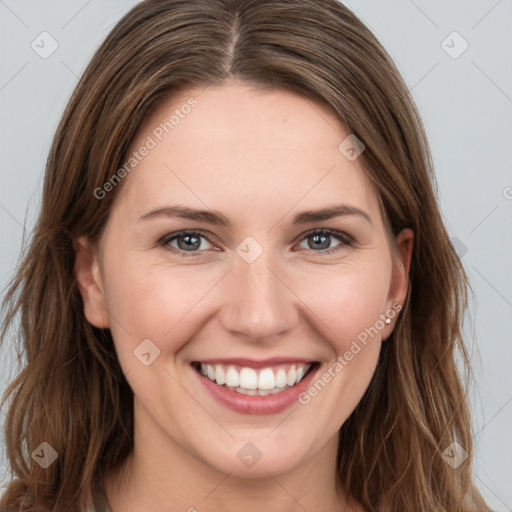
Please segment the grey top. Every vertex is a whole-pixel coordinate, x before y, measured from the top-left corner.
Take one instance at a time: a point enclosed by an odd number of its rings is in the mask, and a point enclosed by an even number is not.
[[[95,496],[95,508],[89,508],[87,512],[112,512],[108,504],[103,488],[99,489]],[[6,512],[2,509],[0,509],[0,512]]]
[[[95,493],[94,502],[96,503],[94,508],[88,510],[87,512],[112,512],[108,504],[104,487],[102,483],[99,483]]]
[[[89,508],[87,512],[111,512],[111,510],[108,504],[104,491],[101,489],[96,493],[95,500],[95,507],[93,508]],[[6,512],[2,509],[0,509],[0,512]]]
[[[95,504],[93,508],[89,508],[86,512],[112,512],[108,504],[104,487],[102,483],[98,484],[94,493],[94,502]],[[5,512],[4,509],[0,509],[0,512]]]

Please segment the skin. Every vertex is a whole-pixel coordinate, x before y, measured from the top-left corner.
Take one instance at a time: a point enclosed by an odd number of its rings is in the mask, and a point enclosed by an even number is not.
[[[320,362],[319,376],[326,372],[365,328],[372,326],[395,304],[405,302],[413,233],[406,229],[395,238],[401,259],[393,260],[377,196],[358,159],[350,162],[337,147],[350,134],[328,108],[284,90],[263,91],[233,81],[220,86],[190,89],[166,101],[143,122],[130,151],[140,148],[158,125],[193,96],[199,103],[124,179],[98,247],[91,246],[85,236],[76,241],[76,272],[83,296],[85,316],[92,325],[111,328],[119,361],[135,395],[135,449],[126,463],[107,474],[105,486],[112,511],[288,511],[363,510],[336,485],[337,431],[360,401],[374,373],[381,344],[390,334],[397,319],[385,326],[308,405],[297,404],[277,415],[242,415],[216,402],[201,384],[190,362],[210,358],[242,357],[261,359],[279,356],[303,357]],[[138,220],[143,214],[160,207],[177,204],[219,211],[232,222],[231,228],[166,216]],[[294,214],[342,203],[363,209],[371,219],[350,215],[293,226]],[[163,246],[157,242],[165,235],[183,230],[201,230],[208,236],[194,252],[185,252],[183,238]],[[237,254],[236,247],[249,235],[264,249],[262,254],[250,264]],[[160,356],[147,367],[134,356],[134,349],[147,338],[159,348]],[[355,240],[350,246],[332,235],[322,247],[306,233],[312,229],[330,229],[348,234]],[[236,454],[250,440],[263,455],[253,467],[245,467]],[[324,247],[339,249],[328,255]]]

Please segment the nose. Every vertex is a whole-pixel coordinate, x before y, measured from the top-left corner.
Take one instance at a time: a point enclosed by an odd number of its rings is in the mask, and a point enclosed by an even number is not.
[[[220,315],[223,327],[234,335],[241,336],[253,341],[261,342],[273,339],[291,330],[299,323],[299,307],[300,300],[294,292],[284,271],[264,252],[253,263],[248,263],[241,258],[237,258],[234,266],[224,284],[225,296],[224,305]]]

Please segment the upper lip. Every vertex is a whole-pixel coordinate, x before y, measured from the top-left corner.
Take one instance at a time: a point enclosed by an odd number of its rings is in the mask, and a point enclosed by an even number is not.
[[[234,365],[253,368],[265,368],[270,366],[288,363],[315,363],[315,360],[305,358],[291,357],[284,356],[282,357],[277,357],[257,360],[248,358],[215,358],[203,359],[193,362],[198,363],[216,365],[214,364]]]

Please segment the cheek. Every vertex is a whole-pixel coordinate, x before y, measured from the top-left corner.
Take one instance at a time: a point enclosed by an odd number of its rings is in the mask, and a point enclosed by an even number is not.
[[[323,338],[328,341],[337,354],[341,354],[350,349],[353,340],[357,340],[363,344],[372,339],[380,339],[380,333],[385,325],[379,316],[386,311],[386,302],[389,289],[389,274],[385,261],[369,265],[348,265],[333,267],[316,272],[303,272],[306,277],[299,289],[298,280],[296,290],[301,290],[299,294],[304,303],[314,314],[311,318],[316,317],[315,326],[322,334]]]
[[[120,358],[131,364],[129,357],[133,355],[133,350],[145,339],[151,340],[162,353],[175,354],[194,334],[199,328],[198,316],[201,312],[201,301],[205,296],[221,279],[224,271],[220,269],[200,272],[192,266],[175,268],[152,264],[137,258],[124,258],[119,254],[117,259],[112,258],[107,274],[106,293],[111,321],[111,329]]]
[[[383,259],[383,263],[358,267],[354,266],[330,270],[329,275],[319,273],[305,282],[302,297],[318,318],[314,325],[329,349],[329,354],[311,386],[300,399],[301,404],[313,406],[318,421],[329,426],[333,433],[346,419],[354,409],[368,387],[377,365],[381,346],[381,333],[385,326],[381,316],[386,310],[385,305],[389,288],[388,274]]]

